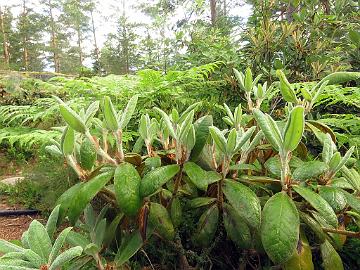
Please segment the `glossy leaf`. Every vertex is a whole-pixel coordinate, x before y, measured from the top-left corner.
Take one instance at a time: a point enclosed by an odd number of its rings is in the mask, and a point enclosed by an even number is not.
[[[319,195],[326,200],[336,213],[337,213],[344,209],[347,201],[342,189],[334,187],[324,186],[320,186],[319,189]]]
[[[97,194],[110,180],[113,176],[113,171],[109,171],[100,174],[89,180],[88,182],[84,183],[75,195],[71,200],[72,201],[70,205],[69,210],[68,216],[72,224],[75,224],[81,214],[87,205]]]
[[[208,246],[212,241],[215,235],[217,229],[219,218],[219,210],[217,206],[218,205],[213,205],[202,214],[197,225],[197,228],[194,236],[193,239],[194,244],[201,246]]]
[[[157,232],[163,237],[168,240],[172,240],[175,236],[175,231],[169,214],[166,208],[160,204],[156,203],[151,203],[150,205],[150,209],[149,222],[153,227],[156,232]]]
[[[174,224],[174,227],[178,227],[180,225],[182,217],[182,209],[181,204],[179,198],[176,198],[172,201],[170,210],[172,223]]]
[[[178,173],[180,169],[179,165],[175,164],[173,165],[169,165],[157,168],[151,171],[144,176],[141,182],[140,187],[140,194],[143,198],[144,197],[148,196],[154,193],[159,189],[167,182],[171,179]]]
[[[306,238],[305,233],[301,232],[300,234],[300,238],[295,252],[291,258],[282,265],[283,270],[312,270],[315,268],[314,267],[312,259],[312,252],[307,239]]]
[[[260,202],[258,198],[254,192],[249,188],[241,183],[226,179],[223,187],[223,191],[230,204],[247,223],[250,226],[256,229],[260,229],[261,217],[261,209]]]
[[[292,178],[296,180],[304,181],[318,176],[323,173],[328,169],[328,166],[323,162],[315,160],[307,162],[305,162],[300,166],[295,169],[292,175]]]
[[[312,207],[316,209],[323,218],[331,225],[336,228],[338,224],[337,217],[334,212],[333,210],[326,200],[325,200],[318,194],[314,192],[308,188],[299,186],[293,186],[293,189],[302,197],[308,202],[309,202]]]
[[[213,171],[206,171],[196,164],[192,162],[186,162],[184,165],[184,170],[189,177],[190,180],[198,189],[206,191],[209,183],[213,183],[220,180],[222,176],[218,173]]]
[[[133,216],[137,213],[141,206],[140,189],[140,185],[141,179],[137,171],[133,165],[129,163],[124,162],[117,167],[115,171],[114,179],[114,183],[115,193],[116,199],[123,213],[127,215]]]
[[[251,238],[251,232],[247,224],[234,208],[228,204],[224,204],[223,208],[223,212],[224,226],[228,236],[239,248],[246,249],[250,248],[252,239]]]
[[[329,241],[325,241],[320,247],[321,255],[322,257],[324,270],[342,270],[344,269],[343,264],[341,258]]]
[[[261,238],[265,251],[274,263],[283,263],[289,260],[293,255],[296,250],[299,238],[299,228],[300,226],[299,215],[295,205],[286,193],[282,192],[279,192],[269,199],[265,204],[262,215],[261,234]]]
[[[216,198],[204,197],[198,197],[191,200],[187,203],[187,207],[190,208],[197,208],[205,206],[212,204],[216,202]]]
[[[327,237],[325,233],[322,229],[320,224],[314,219],[309,215],[305,213],[301,212],[299,212],[300,217],[303,222],[312,230],[319,241],[321,243],[323,243]]]

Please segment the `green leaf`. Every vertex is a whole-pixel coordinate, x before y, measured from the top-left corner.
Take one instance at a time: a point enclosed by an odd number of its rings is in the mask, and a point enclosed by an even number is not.
[[[97,157],[96,149],[95,149],[93,144],[86,138],[82,143],[80,147],[80,163],[82,168],[86,170],[91,170],[95,164]]]
[[[105,95],[103,102],[103,111],[104,119],[107,129],[111,130],[112,131],[117,131],[120,127],[118,122],[117,115],[116,111],[111,101],[110,97],[106,96]]]
[[[85,235],[72,231],[70,231],[67,236],[66,241],[68,243],[72,246],[81,246],[83,249],[91,243],[89,239],[84,236]]]
[[[318,194],[314,192],[308,188],[299,186],[293,186],[293,189],[302,197],[308,202],[309,202],[312,207],[316,209],[323,218],[331,225],[335,228],[337,228],[338,222],[337,217],[333,210],[326,200],[325,200]]]
[[[254,132],[256,128],[256,126],[254,126],[250,128],[245,132],[243,133],[241,137],[237,139],[236,148],[235,148],[233,153],[234,153],[238,152],[245,143],[250,139]]]
[[[2,239],[0,239],[0,252],[6,254],[6,253],[15,252],[22,252],[24,249],[21,247],[17,245],[11,243]]]
[[[285,75],[282,70],[277,70],[276,73],[280,80],[280,90],[283,97],[287,102],[297,103],[298,101],[294,90],[290,83],[288,81]]]
[[[225,154],[226,152],[226,140],[223,134],[217,127],[213,126],[209,127],[210,132],[212,139],[213,139],[216,146],[219,150],[220,151]]]
[[[264,164],[265,168],[272,174],[280,178],[281,176],[281,162],[278,156],[276,156],[269,158]],[[295,179],[297,178],[292,177]]]
[[[350,158],[355,149],[355,148],[353,145],[345,154],[343,158],[341,160],[337,167],[336,166],[335,171],[339,171],[346,163]]]
[[[59,254],[64,244],[69,233],[72,229],[72,227],[68,227],[61,232],[54,243],[54,244],[49,257],[48,264],[51,264]]]
[[[154,109],[161,115],[164,122],[170,134],[173,138],[177,139],[176,136],[174,128],[168,115],[162,110],[156,107]]]
[[[55,270],[61,268],[66,262],[70,261],[75,258],[80,256],[82,253],[83,249],[79,246],[77,246],[69,249],[60,254],[53,262],[50,266],[49,269],[50,270]]]
[[[296,106],[290,113],[286,126],[284,130],[284,134],[283,149],[288,152],[294,151],[297,147],[299,143],[301,140],[304,129],[305,120],[304,117],[304,108],[301,106]]]
[[[142,180],[140,186],[140,193],[141,197],[146,197],[154,193],[159,189],[166,183],[171,179],[178,173],[180,169],[179,165],[175,164],[173,165],[169,165],[158,168],[155,169],[145,175]]]
[[[122,114],[120,122],[120,128],[123,129],[127,126],[132,116],[135,111],[138,99],[138,95],[134,95],[129,101],[127,105]]]
[[[87,205],[98,193],[110,180],[113,176],[113,172],[112,170],[100,174],[91,179],[87,182],[83,184],[73,198],[71,198],[72,201],[69,207],[68,217],[69,217],[71,224],[75,224],[81,214]]]
[[[349,169],[345,166],[343,166],[341,170],[345,177],[348,183],[350,183],[353,188],[357,191],[360,192],[360,177],[359,173],[354,169],[355,168]]]
[[[347,192],[348,191],[342,190],[343,193],[346,199],[347,204],[354,210],[360,214],[360,199],[354,195]]]
[[[0,269],[5,270],[38,270],[38,268],[32,268],[21,266],[20,267],[18,263],[14,263],[14,265],[5,265],[1,264],[2,262],[0,261]]]
[[[330,74],[323,78],[319,83],[319,84],[325,81],[328,81],[328,85],[336,84],[340,84],[346,82],[354,80],[358,80],[360,77],[360,72],[336,72],[331,74]]]
[[[81,182],[76,184],[64,192],[58,199],[56,203],[56,204],[60,204],[59,217],[59,222],[58,220],[59,224],[65,216],[65,215],[67,211],[71,205],[74,198],[78,194],[84,183]]]
[[[304,181],[318,176],[323,173],[328,169],[328,166],[323,162],[315,160],[312,161],[306,162],[305,162],[300,166],[295,169],[292,175],[292,178],[296,180]]]
[[[184,165],[184,170],[189,177],[190,180],[198,189],[206,191],[209,184],[212,183],[219,181],[221,179],[221,175],[219,173],[212,171],[206,171],[196,164],[192,162],[186,162]]]
[[[341,154],[338,152],[336,152],[336,154],[335,152],[329,161],[329,168],[331,171],[336,172],[336,169],[339,164],[340,164],[341,160]]]
[[[323,230],[322,229],[321,225],[314,219],[309,215],[305,213],[301,212],[299,212],[300,217],[303,222],[312,230],[319,241],[321,243],[323,243],[327,237],[327,236]]]
[[[251,69],[248,67],[245,72],[245,89],[248,93],[249,92],[252,90],[252,86],[253,80]]]
[[[193,241],[195,245],[204,246],[208,246],[212,241],[215,235],[217,229],[219,218],[219,210],[217,206],[218,205],[213,205],[202,214],[199,220],[196,231],[193,238]]]
[[[239,248],[245,249],[249,249],[251,246],[252,240],[251,236],[251,232],[245,221],[244,221],[235,209],[228,204],[224,204],[223,209],[224,226],[228,236]]]
[[[114,240],[116,235],[116,231],[120,223],[120,222],[124,216],[125,215],[121,213],[116,216],[107,228],[104,238],[104,244],[105,246],[109,246],[113,240]]]
[[[57,205],[52,211],[50,215],[46,224],[46,230],[50,238],[52,239],[57,227],[58,218],[59,218],[60,205]]]
[[[59,106],[60,112],[62,116],[68,125],[74,130],[84,134],[86,132],[87,128],[85,124],[78,114],[65,104],[60,104]]]
[[[98,111],[100,102],[99,101],[95,101],[91,103],[87,109],[85,115],[84,119],[86,124],[90,121],[91,121],[93,117],[94,117],[97,112]]]
[[[36,253],[41,257],[46,260],[48,260],[50,252],[51,252],[52,246],[50,238],[45,228],[41,223],[36,220],[33,220],[30,225],[28,231],[28,237],[30,249]]]
[[[344,194],[343,195],[343,190],[339,188],[326,186],[320,186],[319,189],[319,195],[328,202],[328,203],[336,213],[337,213],[344,209],[346,205],[346,198]]]
[[[301,232],[300,237],[296,250],[291,258],[282,265],[282,269],[287,270],[313,270],[314,268],[313,262],[312,259],[312,252],[307,239],[306,238],[305,233]]]
[[[239,86],[241,90],[245,91],[245,85],[244,81],[245,77],[243,73],[241,72],[240,72],[234,68],[233,67],[233,71],[238,82]]]
[[[135,168],[132,164],[126,162],[119,165],[116,169],[114,177],[114,181],[115,193],[116,199],[123,213],[127,215],[132,216],[136,215],[141,206],[140,189],[140,184],[141,180],[140,176]]]
[[[122,265],[127,261],[134,255],[136,254],[138,250],[142,247],[143,243],[141,235],[138,230],[137,230],[128,235],[125,239],[121,245],[116,255],[115,260],[117,266],[121,266]]]
[[[64,130],[61,140],[62,151],[64,155],[70,155],[73,153],[75,142],[75,133],[73,129],[72,128],[67,126]]]
[[[324,270],[342,270],[344,269],[342,261],[340,256],[339,255],[330,243],[330,242],[326,240],[320,247],[321,255],[323,260],[323,264]]]
[[[233,152],[235,149],[237,136],[237,132],[235,128],[233,128],[230,132],[228,136],[226,147],[226,154],[230,156]]]
[[[229,179],[225,179],[223,190],[224,193],[229,202],[243,219],[247,222],[248,225],[256,229],[260,229],[261,219],[261,208],[259,199],[256,195],[251,189],[246,186],[242,184]]]
[[[171,204],[170,215],[171,213],[171,219],[174,226],[174,227],[178,227],[180,225],[182,218],[182,211],[181,204],[179,198],[175,197],[177,198],[174,198]]]
[[[299,215],[295,205],[285,192],[279,192],[270,198],[265,204],[262,215],[261,234],[261,238],[265,251],[274,263],[283,263],[289,260],[293,255],[296,250],[299,238],[299,228],[300,226]]]
[[[160,204],[151,202],[150,207],[149,222],[156,232],[157,232],[163,237],[168,240],[172,240],[175,236],[175,231],[169,214],[166,208]]]
[[[214,203],[215,201],[216,203],[216,198],[204,197],[199,197],[191,200],[187,203],[187,207],[190,208],[197,208],[209,205]]]
[[[253,113],[255,118],[257,122],[264,134],[266,138],[275,150],[280,151],[278,150],[282,148],[282,140],[280,132],[278,128],[275,123],[271,121],[271,117],[265,114],[259,110],[254,108]]]
[[[37,267],[41,269],[41,266],[47,264],[47,261],[43,258],[41,257],[36,253],[30,249],[25,249],[23,253],[26,258],[32,265],[33,266]]]

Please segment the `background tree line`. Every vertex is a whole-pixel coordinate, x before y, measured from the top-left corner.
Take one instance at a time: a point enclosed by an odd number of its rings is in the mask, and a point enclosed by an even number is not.
[[[101,33],[93,14],[102,14],[100,2],[93,0],[19,0],[17,5],[6,4],[0,7],[0,34],[1,49],[0,68],[24,71],[35,71],[52,70],[63,73],[78,73],[91,60],[93,73],[102,73],[127,74],[143,68],[150,68],[166,72],[169,68],[174,69],[181,69],[222,60],[228,67],[248,66],[271,77],[273,75],[274,65],[282,65],[292,73],[294,79],[318,79],[325,72],[341,70],[359,70],[360,18],[359,1],[343,0],[332,1],[328,0],[291,0],[276,1],[240,0],[233,1],[225,0],[147,0],[114,2],[113,14],[101,19],[105,22],[112,21],[116,22],[116,29],[108,35],[104,44],[100,49],[98,40]],[[145,23],[134,19],[131,9],[149,19]],[[250,5],[251,11],[248,20],[244,22],[244,13]],[[232,10],[240,10],[236,15]]]

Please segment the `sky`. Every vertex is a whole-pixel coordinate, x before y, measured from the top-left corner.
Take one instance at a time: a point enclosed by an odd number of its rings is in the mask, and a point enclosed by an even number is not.
[[[133,6],[134,4],[143,3],[148,0],[98,0],[97,8],[98,12],[94,13],[94,20],[96,28],[97,40],[98,46],[101,50],[105,42],[108,34],[116,31],[116,21],[118,16],[123,12],[123,8],[125,7],[125,12],[130,22],[139,23],[144,23],[146,24],[151,22],[151,18],[146,16]],[[245,5],[229,10],[230,15],[241,16],[245,21],[251,13],[251,6],[246,4]],[[0,0],[0,6],[13,6],[12,10],[15,15],[21,14],[21,7],[23,0]],[[183,18],[186,14],[186,10],[183,8],[178,8],[175,15],[170,19],[175,23],[179,18]],[[92,37],[90,34],[83,44],[85,51],[90,52],[93,48],[93,42]],[[39,5],[40,0],[26,0],[27,4],[33,7],[36,11],[41,12],[41,8]],[[195,1],[193,0],[189,0],[184,3],[190,5]],[[174,35],[174,32],[168,31],[165,35]],[[84,62],[87,66],[87,62],[92,60],[89,59]],[[136,34],[143,35],[146,34],[140,32]],[[47,39],[46,35],[43,39]]]

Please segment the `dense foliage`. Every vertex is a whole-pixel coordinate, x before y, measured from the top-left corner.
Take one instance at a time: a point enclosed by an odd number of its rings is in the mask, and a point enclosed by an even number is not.
[[[181,269],[214,267],[224,269],[253,266],[258,268],[278,265],[285,269],[314,269],[320,255],[324,269],[344,269],[344,263],[338,253],[346,243],[347,238],[359,237],[360,201],[357,197],[360,191],[358,159],[353,158],[355,148],[349,141],[337,146],[336,134],[320,120],[313,119],[312,112],[324,94],[337,84],[360,79],[360,73],[332,73],[315,84],[305,85],[290,84],[282,70],[276,71],[279,81],[270,85],[258,83],[260,76],[254,77],[248,68],[245,73],[234,70],[234,75],[247,106],[238,105],[232,110],[224,103],[224,118],[215,119],[202,110],[203,102],[194,102],[181,113],[176,109],[153,107],[140,116],[136,108],[141,104],[144,109],[153,105],[142,104],[140,93],[132,96],[127,103],[114,104],[109,96],[84,103],[65,102],[57,96],[53,98],[66,126],[57,128],[62,134],[60,140],[54,140],[44,148],[54,157],[62,157],[77,175],[78,182],[60,196],[46,226],[34,221],[22,238],[22,248],[0,240],[0,251],[6,254],[0,260],[1,269],[11,269],[15,266],[46,269],[107,269],[115,267],[155,264],[170,268],[176,265]],[[278,116],[262,112],[278,90],[284,106]],[[61,224],[65,217],[77,229],[72,232],[70,227],[60,233],[57,239],[51,240],[56,224]],[[127,143],[127,132],[136,129],[138,138],[132,143]],[[313,135],[319,143],[309,140]],[[64,245],[68,248],[59,255]],[[98,217],[93,208],[98,208]]]

